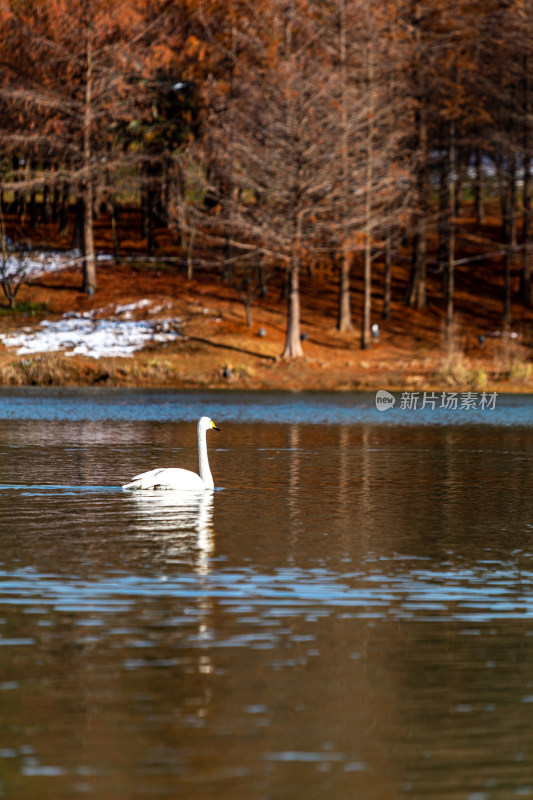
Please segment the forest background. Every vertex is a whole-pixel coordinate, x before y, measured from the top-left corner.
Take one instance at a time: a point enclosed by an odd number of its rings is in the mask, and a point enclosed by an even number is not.
[[[0,5],[0,192],[1,234],[0,277],[9,309],[0,324],[10,330],[51,315],[100,306],[106,298],[127,299],[153,291],[176,302],[169,310],[182,339],[131,368],[114,363],[92,367],[63,359],[1,359],[2,383],[92,381],[217,385],[232,380],[242,385],[339,387],[436,384],[481,388],[502,383],[528,389],[530,382],[532,220],[531,215],[533,0],[461,0],[454,4],[416,0],[253,0],[4,0]],[[47,247],[80,254],[72,274],[29,281],[25,268],[28,250]],[[191,309],[207,294],[215,300],[217,331]],[[97,261],[105,250],[113,260]]]

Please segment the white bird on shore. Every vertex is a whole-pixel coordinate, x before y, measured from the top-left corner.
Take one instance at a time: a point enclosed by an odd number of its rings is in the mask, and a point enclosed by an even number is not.
[[[147,490],[164,490],[197,491],[214,489],[214,484],[208,461],[206,438],[206,432],[211,429],[220,430],[209,417],[203,416],[198,422],[197,428],[199,460],[199,475],[191,471],[179,468],[159,468],[137,475],[128,483],[123,485],[123,489]]]

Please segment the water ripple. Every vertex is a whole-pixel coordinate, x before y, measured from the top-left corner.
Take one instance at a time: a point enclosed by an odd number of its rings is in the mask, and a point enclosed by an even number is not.
[[[189,393],[185,391],[157,390],[61,389],[31,388],[3,389],[0,399],[0,419],[67,421],[155,421],[159,422],[196,421],[200,413],[207,413],[214,418],[234,422],[248,422],[316,424],[443,425],[532,425],[531,397],[526,395],[499,395],[494,409],[451,409],[431,407],[413,409],[401,408],[401,392],[394,393],[398,402],[391,411],[379,412],[375,405],[375,392],[324,393],[240,392],[209,391]]]
[[[517,617],[533,617],[533,572],[521,572],[519,588],[515,570],[501,567],[496,576],[489,576],[484,572],[454,570],[439,572],[414,571],[398,575],[374,574],[370,576],[358,573],[344,576],[322,570],[281,570],[272,574],[260,574],[250,570],[202,575],[161,576],[155,579],[131,574],[91,580],[65,580],[63,576],[41,575],[31,570],[16,572],[0,572],[0,604],[26,606],[36,602],[59,610],[113,612],[132,605],[140,600],[166,597],[179,598],[193,604],[214,601],[240,614],[265,609],[273,615],[299,610],[320,609],[351,611],[356,617],[370,614],[377,619],[434,619],[484,621]]]

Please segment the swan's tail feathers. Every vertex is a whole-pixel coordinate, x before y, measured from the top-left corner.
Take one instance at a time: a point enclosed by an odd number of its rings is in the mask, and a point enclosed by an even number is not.
[[[122,488],[125,489],[140,489],[142,486],[142,482],[139,480],[134,480],[129,483],[123,485]]]
[[[157,482],[157,476],[165,471],[160,468],[134,476],[130,482],[122,486],[123,489],[131,489],[136,490],[153,488]]]

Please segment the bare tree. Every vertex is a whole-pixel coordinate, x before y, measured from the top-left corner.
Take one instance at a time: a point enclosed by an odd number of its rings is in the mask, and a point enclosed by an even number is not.
[[[338,44],[331,38],[330,49],[337,49],[328,135],[328,145],[331,149],[336,179],[334,215],[329,224],[335,230],[341,254],[338,330],[352,330],[350,299],[350,275],[355,253],[360,252],[363,269],[363,294],[361,336],[361,347],[365,349],[370,346],[371,334],[372,263],[377,253],[382,253],[394,217],[406,199],[405,181],[398,166],[400,130],[398,119],[402,94],[398,77],[401,71],[401,49],[391,32],[395,10],[386,0],[371,8],[360,0],[338,0],[335,10],[338,18]]]
[[[0,261],[0,282],[4,294],[9,304],[10,309],[14,309],[17,294],[22,284],[26,282],[29,273],[31,249],[22,243],[15,244],[8,241],[5,232],[5,228],[2,221]]]
[[[338,0],[339,31],[338,50],[341,129],[340,141],[341,145],[340,159],[341,173],[341,183],[344,206],[347,210],[350,206],[351,181],[350,176],[350,127],[349,123],[350,111],[348,76],[349,71],[348,56],[348,36],[354,32],[348,29],[347,0]],[[346,332],[352,330],[350,274],[353,260],[353,248],[350,244],[348,231],[342,237],[342,257],[340,269],[340,279],[337,327],[339,331]]]
[[[231,234],[231,243],[245,249],[260,251],[263,256],[285,267],[288,274],[288,313],[283,358],[299,358],[303,354],[300,331],[300,268],[319,244],[320,219],[324,218],[331,199],[332,179],[331,158],[327,150],[328,113],[331,73],[323,72],[317,77],[317,65],[321,63],[320,14],[302,2],[277,0],[268,5],[261,16],[249,13],[241,18],[241,29],[232,28],[232,40],[239,39],[239,46],[233,50],[239,53],[231,95],[213,103],[214,112],[210,120],[210,150],[217,163],[217,170],[226,177],[226,188],[221,197],[224,222]],[[239,203],[234,203],[234,187],[238,187]]]

